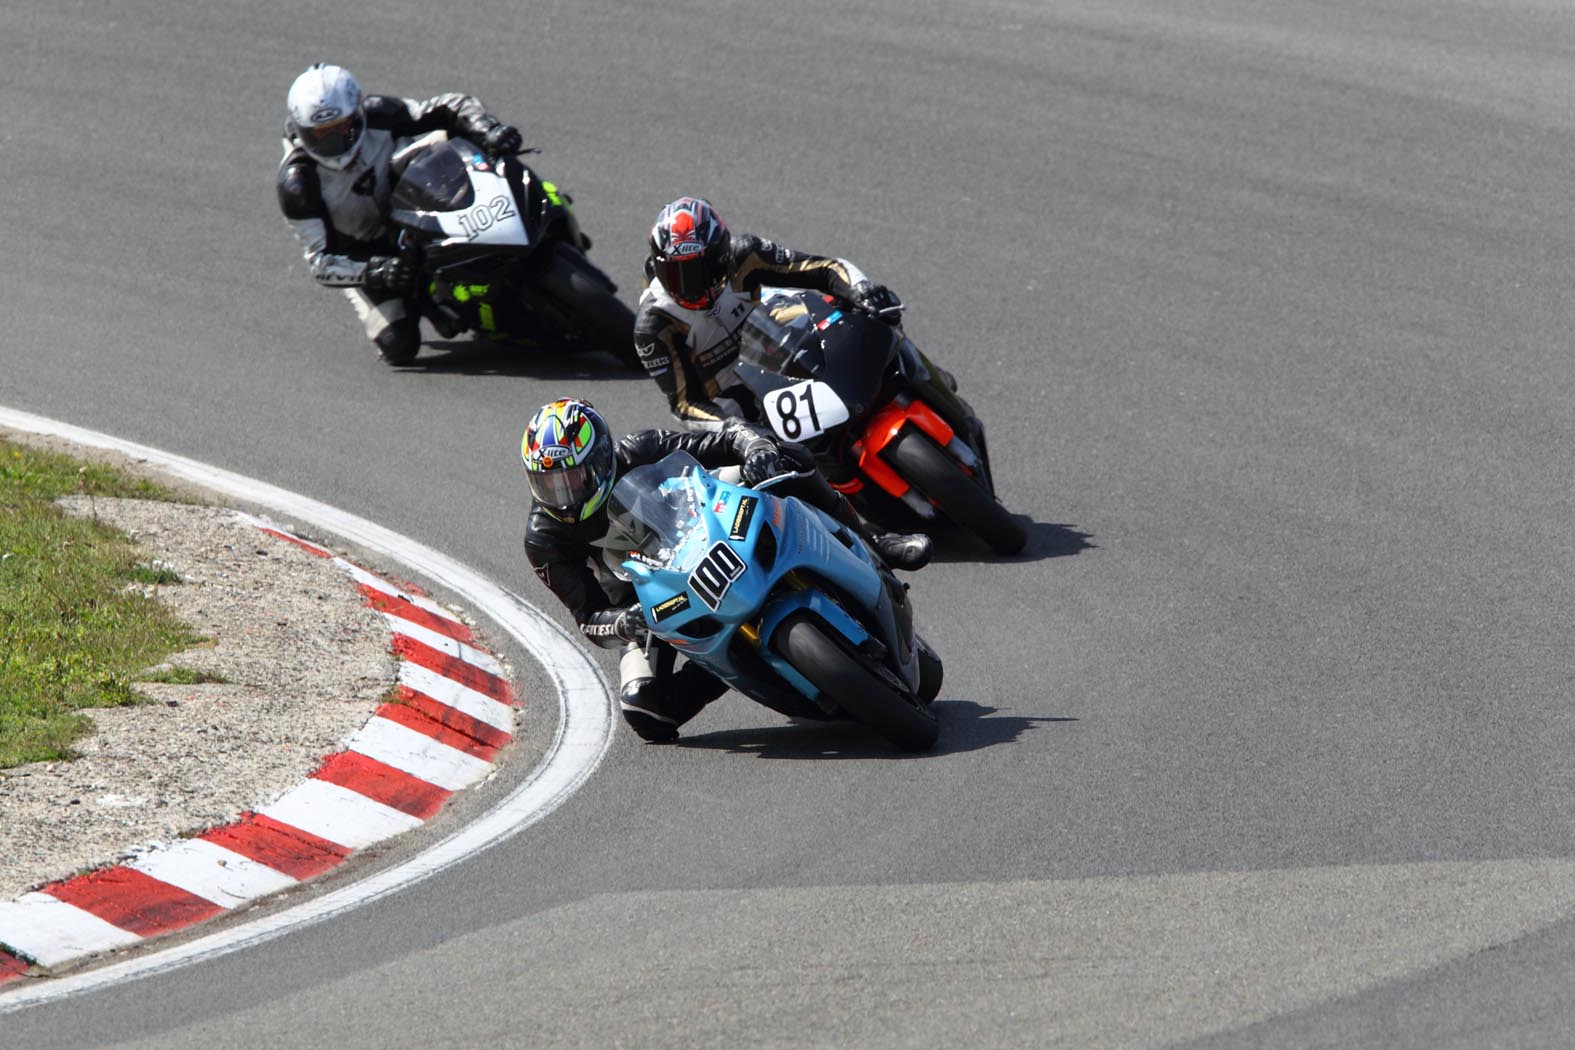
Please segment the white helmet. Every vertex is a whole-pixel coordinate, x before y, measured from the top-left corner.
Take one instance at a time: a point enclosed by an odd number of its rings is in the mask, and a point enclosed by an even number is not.
[[[317,63],[306,70],[293,83],[288,93],[289,131],[305,151],[320,164],[337,170],[350,166],[358,152],[365,127],[361,90],[357,81],[348,71],[336,65]]]

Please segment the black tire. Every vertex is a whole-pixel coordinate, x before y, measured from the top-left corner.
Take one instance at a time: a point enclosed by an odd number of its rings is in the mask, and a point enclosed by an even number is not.
[[[917,657],[920,671],[919,684],[919,697],[926,704],[931,703],[939,693],[944,680],[944,667],[940,656],[919,637],[917,647]]]
[[[1010,555],[1020,552],[1027,543],[1027,532],[995,498],[967,474],[923,433],[909,427],[883,452],[883,456],[896,471],[936,504],[943,513],[956,524],[980,536],[996,553]]]
[[[634,314],[603,282],[573,251],[565,249],[558,252],[551,265],[541,275],[539,281],[542,288],[565,313],[579,321],[588,339],[598,347],[613,355],[620,363],[633,368],[641,368],[633,343]]]
[[[929,750],[939,737],[937,718],[925,706],[910,700],[868,669],[828,635],[828,631],[810,614],[798,613],[786,620],[778,629],[772,642],[778,653],[852,717],[869,726],[901,750],[912,752]]]

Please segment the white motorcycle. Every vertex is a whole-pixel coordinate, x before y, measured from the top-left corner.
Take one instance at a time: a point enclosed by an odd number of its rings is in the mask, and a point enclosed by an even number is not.
[[[418,287],[423,315],[447,338],[468,330],[493,341],[560,350],[603,349],[628,366],[640,367],[633,348],[633,312],[616,295],[617,285],[585,255],[591,241],[581,231],[571,208],[572,200],[515,156],[490,156],[470,141],[437,133],[417,139],[400,149],[392,160],[391,221],[399,228],[401,249],[420,265]]]

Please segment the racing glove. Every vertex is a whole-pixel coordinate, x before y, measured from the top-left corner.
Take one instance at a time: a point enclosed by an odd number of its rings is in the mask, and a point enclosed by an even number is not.
[[[415,267],[409,259],[397,256],[377,256],[369,260],[364,277],[364,285],[367,292],[375,297],[401,297],[406,295],[414,288],[416,276]]]
[[[523,144],[521,133],[512,125],[499,123],[484,134],[482,144],[486,152],[495,156],[512,155],[519,152]]]
[[[752,443],[746,450],[742,470],[742,482],[747,487],[755,487],[765,480],[779,473],[780,454],[775,446],[769,441],[763,439]]]
[[[889,323],[895,324],[899,322],[902,308],[901,300],[886,286],[868,280],[859,282],[853,289],[853,303],[858,308]]]

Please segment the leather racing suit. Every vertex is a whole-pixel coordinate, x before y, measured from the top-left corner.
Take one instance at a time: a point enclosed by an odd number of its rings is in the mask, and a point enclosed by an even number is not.
[[[424,101],[391,96],[367,96],[362,103],[366,123],[355,159],[341,171],[319,164],[286,132],[283,157],[277,175],[277,194],[285,219],[304,246],[304,258],[319,285],[342,288],[366,331],[386,360],[397,364],[411,359],[419,348],[419,312],[413,300],[368,287],[368,262],[375,256],[396,254],[395,236],[386,223],[393,181],[389,162],[396,151],[412,138],[435,131],[480,142],[501,121],[486,112],[478,98],[450,92]]]
[[[727,690],[726,684],[696,663],[674,669],[677,651],[661,642],[646,650],[642,630],[628,628],[627,610],[635,601],[632,585],[615,575],[597,543],[607,535],[609,524],[606,504],[578,523],[565,523],[534,504],[529,514],[524,541],[525,553],[537,576],[569,610],[583,636],[602,648],[624,647],[620,663],[620,708],[627,722],[647,742],[675,739],[678,728]],[[614,446],[615,478],[638,466],[654,463],[676,450],[686,451],[708,469],[741,464],[765,447],[779,452],[785,467],[810,471],[806,477],[783,480],[772,489],[776,495],[800,497],[858,531],[862,528],[849,503],[815,471],[805,449],[779,442],[764,428],[731,418],[714,431],[688,432],[650,429],[627,435]]]
[[[798,252],[754,235],[730,233],[728,278],[716,299],[706,309],[690,309],[679,304],[661,283],[648,260],[646,268],[647,284],[639,301],[634,330],[635,347],[642,364],[666,396],[672,413],[689,429],[713,429],[732,413],[716,401],[725,396],[739,403],[747,417],[758,418],[753,397],[731,370],[739,355],[738,329],[759,300],[764,285],[810,289],[853,300],[855,286],[868,279],[857,267],[845,260]]]

